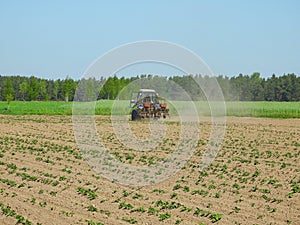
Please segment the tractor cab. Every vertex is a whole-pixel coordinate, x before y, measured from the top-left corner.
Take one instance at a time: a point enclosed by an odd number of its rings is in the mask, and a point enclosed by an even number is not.
[[[156,100],[158,97],[158,95],[155,90],[151,89],[141,89],[137,92],[132,92],[131,97],[130,105],[131,109],[133,107],[137,104],[146,103],[150,103],[156,101]]]

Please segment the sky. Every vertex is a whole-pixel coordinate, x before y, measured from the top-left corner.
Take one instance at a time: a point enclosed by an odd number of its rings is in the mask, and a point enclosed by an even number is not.
[[[260,72],[262,77],[269,77],[273,74],[279,76],[285,73],[294,73],[300,76],[300,1],[294,0],[258,0],[246,1],[234,0],[156,1],[137,1],[133,0],[123,1],[62,0],[40,1],[28,0],[24,1],[12,0],[0,0],[0,75],[15,75],[34,76],[50,79],[63,79],[67,76],[77,79],[81,78],[84,73],[94,60],[114,48],[127,43],[146,40],[160,40],[178,44],[194,52],[208,65],[215,75],[236,76],[241,73],[250,75],[254,72]],[[118,72],[120,76],[134,76],[139,74],[180,75],[181,71],[168,66],[146,64],[133,66]]]

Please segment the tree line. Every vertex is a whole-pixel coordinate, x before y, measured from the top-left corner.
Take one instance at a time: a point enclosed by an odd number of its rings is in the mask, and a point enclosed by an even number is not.
[[[262,78],[258,72],[251,75],[245,75],[241,74],[230,78],[226,76],[219,76],[212,78],[207,76],[196,75],[178,76],[167,77],[154,75],[144,75],[128,78],[115,76],[107,78],[102,77],[99,79],[92,78],[77,80],[67,77],[64,79],[59,79],[55,80],[38,78],[33,76],[29,77],[21,76],[0,76],[0,101],[68,101],[72,101],[78,99],[85,101],[92,99],[115,99],[123,88],[133,81],[141,79],[149,79],[153,80],[157,79],[157,82],[151,82],[151,87],[147,86],[147,82],[143,82],[143,88],[151,88],[155,89],[159,86],[161,91],[167,83],[174,82],[186,91],[193,100],[201,100],[205,99],[205,95],[199,86],[196,81],[198,81],[205,85],[209,85],[213,79],[217,80],[223,93],[225,100],[238,101],[300,101],[300,77],[294,74],[285,74],[281,76],[272,75],[270,78]],[[214,90],[210,91],[213,95]]]

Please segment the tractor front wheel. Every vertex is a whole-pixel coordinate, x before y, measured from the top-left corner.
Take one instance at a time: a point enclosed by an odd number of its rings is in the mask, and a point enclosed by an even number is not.
[[[138,120],[139,118],[137,110],[132,110],[131,117],[132,117],[132,121]]]

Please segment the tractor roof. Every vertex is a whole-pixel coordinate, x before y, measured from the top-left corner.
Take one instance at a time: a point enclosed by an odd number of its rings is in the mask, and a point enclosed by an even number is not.
[[[149,92],[147,93],[151,92],[156,93],[156,91],[152,89],[140,89],[139,92]]]

